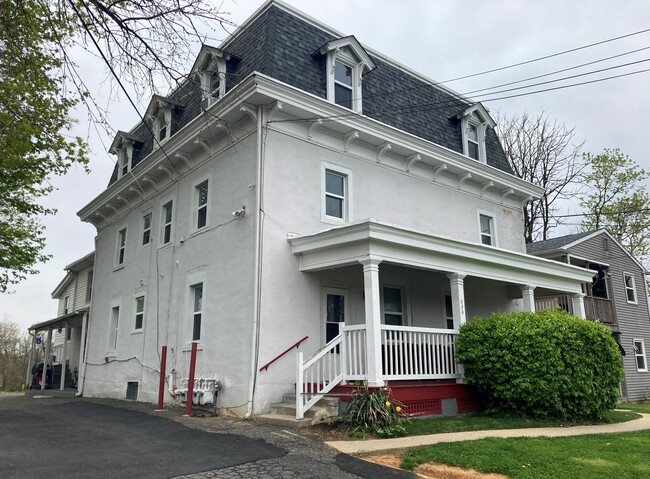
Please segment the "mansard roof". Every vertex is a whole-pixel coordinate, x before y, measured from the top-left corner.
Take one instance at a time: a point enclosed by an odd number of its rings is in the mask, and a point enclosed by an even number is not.
[[[415,72],[383,55],[361,45],[354,36],[341,34],[278,0],[270,0],[217,48],[204,45],[192,69],[199,68],[208,54],[221,54],[226,61],[226,93],[252,74],[257,72],[321,98],[327,99],[326,55],[312,54],[340,44],[350,47],[366,66],[362,84],[363,115],[462,154],[463,142],[459,114],[480,105]],[[185,107],[172,122],[172,135],[202,112],[200,86],[190,74],[187,80],[167,97],[157,97],[167,101],[177,102]],[[487,164],[510,174],[513,174],[494,129],[488,128],[485,135]],[[153,150],[153,139],[148,126],[140,124],[131,132],[144,140],[139,148],[134,150],[132,164],[133,168]],[[117,166],[109,184],[117,180]],[[479,112],[488,112],[481,105]]]

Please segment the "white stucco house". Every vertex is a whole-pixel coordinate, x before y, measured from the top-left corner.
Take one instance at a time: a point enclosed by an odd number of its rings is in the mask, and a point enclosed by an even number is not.
[[[364,380],[371,386],[408,384],[416,388],[437,381],[450,386],[463,377],[453,358],[453,343],[461,323],[494,311],[533,310],[536,288],[570,296],[578,315],[583,313],[581,284],[592,277],[585,269],[525,254],[522,205],[542,192],[538,187],[513,176],[493,128],[496,124],[485,107],[440,85],[280,1],[269,0],[218,47],[204,46],[182,85],[166,97],[152,97],[145,121],[117,134],[110,150],[119,160],[108,187],[78,213],[97,228],[95,270],[84,395],[124,398],[127,390],[141,401],[157,401],[161,346],[168,346],[166,402],[176,401],[172,393],[188,375],[191,343],[198,343],[196,378],[217,379],[224,385],[217,402],[221,411],[248,417],[268,412],[272,403],[295,393],[298,417],[322,394],[346,381]],[[440,397],[412,399],[413,411],[440,411]]]

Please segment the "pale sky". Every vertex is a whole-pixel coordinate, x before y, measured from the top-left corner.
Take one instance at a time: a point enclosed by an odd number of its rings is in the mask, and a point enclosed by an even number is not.
[[[463,0],[404,0],[400,2],[387,0],[287,0],[290,4],[346,35],[354,35],[363,44],[436,81],[443,81],[530,60],[650,28],[650,6],[647,1],[583,0],[505,0],[494,2]],[[56,189],[43,203],[58,210],[57,215],[44,219],[47,241],[46,253],[54,257],[37,268],[41,271],[14,288],[14,294],[0,294],[0,319],[9,319],[25,329],[30,325],[56,317],[57,302],[49,296],[64,276],[63,267],[94,250],[94,226],[80,222],[76,213],[106,188],[115,160],[107,151],[113,137],[106,133],[99,135],[85,121],[85,112],[78,111],[79,124],[72,133],[87,137],[92,150],[89,175],[75,167],[64,177],[51,180]],[[650,156],[646,153],[648,134],[644,124],[650,110],[650,71],[612,80],[516,98],[488,101],[478,95],[469,95],[482,102],[495,114],[517,115],[526,111],[534,115],[545,109],[549,117],[576,129],[576,141],[586,140],[584,151],[599,153],[605,148],[618,147],[643,167],[650,170]],[[649,32],[534,63],[446,84],[458,92],[463,93],[535,76],[650,46]],[[115,130],[128,130],[137,122],[138,116],[123,95],[112,99],[107,98],[108,88],[103,82],[109,73],[98,60],[87,55],[78,55],[77,60],[90,85],[97,85],[92,94],[101,102],[109,104],[111,124]],[[545,86],[538,89],[602,78],[650,68],[649,49],[558,75],[568,76],[631,62],[641,63]],[[224,0],[223,9],[231,12],[230,19],[238,25],[263,3],[259,0]],[[217,46],[226,33],[215,33],[210,43]],[[579,213],[574,201],[565,206],[565,212]],[[571,233],[573,226],[556,231],[556,235]],[[188,71],[195,58],[187,60]],[[149,99],[144,99],[142,113]]]

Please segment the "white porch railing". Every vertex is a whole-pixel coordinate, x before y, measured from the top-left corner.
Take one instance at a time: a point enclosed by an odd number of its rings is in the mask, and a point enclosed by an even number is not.
[[[459,377],[457,366],[455,360],[455,339],[458,331],[443,329],[419,328],[381,325],[383,379],[392,380],[423,379],[449,379]]]
[[[381,325],[382,379],[389,380],[428,379],[444,379],[457,378],[461,376],[455,361],[455,341],[458,331],[452,330]],[[302,419],[306,411],[343,380],[367,380],[366,325],[345,326],[341,325],[340,334],[305,362],[301,351],[297,353],[296,378],[296,419]]]

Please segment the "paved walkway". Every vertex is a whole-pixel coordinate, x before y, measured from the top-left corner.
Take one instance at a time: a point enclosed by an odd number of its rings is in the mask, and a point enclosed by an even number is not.
[[[358,441],[333,441],[325,443],[341,452],[348,454],[355,454],[387,450],[408,448],[446,442],[454,442],[498,437],[499,438],[522,437],[558,437],[597,434],[631,432],[650,429],[650,414],[641,414],[641,418],[621,423],[600,425],[518,429],[494,430],[475,431],[414,436],[399,438]]]

